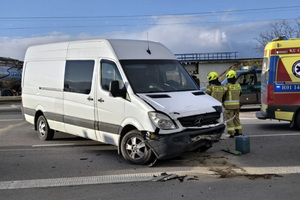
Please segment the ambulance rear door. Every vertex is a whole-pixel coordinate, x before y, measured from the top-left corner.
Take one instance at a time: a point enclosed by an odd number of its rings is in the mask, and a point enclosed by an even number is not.
[[[286,55],[281,55],[278,60],[277,68],[276,73],[276,77],[274,85],[274,104],[277,105],[300,105],[300,59],[299,55],[295,54],[284,54]]]

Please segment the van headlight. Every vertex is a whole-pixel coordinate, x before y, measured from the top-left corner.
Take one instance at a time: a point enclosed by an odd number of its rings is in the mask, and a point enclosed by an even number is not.
[[[166,115],[161,113],[155,112],[150,112],[148,113],[150,118],[155,125],[157,127],[161,129],[166,130],[176,129],[176,127],[172,120]]]

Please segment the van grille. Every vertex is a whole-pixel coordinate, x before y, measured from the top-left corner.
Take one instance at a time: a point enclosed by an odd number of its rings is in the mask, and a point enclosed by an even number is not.
[[[179,121],[183,127],[199,127],[204,125],[217,124],[220,117],[220,113],[216,112],[212,112],[214,113],[209,113],[198,115],[190,116],[186,117],[178,118]]]

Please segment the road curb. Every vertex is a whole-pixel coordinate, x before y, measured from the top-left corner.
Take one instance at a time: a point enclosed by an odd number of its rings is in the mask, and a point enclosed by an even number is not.
[[[0,112],[5,112],[16,111],[20,111],[21,113],[21,105],[10,104],[2,105],[0,103]]]
[[[21,102],[21,97],[20,96],[14,97],[5,97],[1,96],[0,98],[0,102]]]

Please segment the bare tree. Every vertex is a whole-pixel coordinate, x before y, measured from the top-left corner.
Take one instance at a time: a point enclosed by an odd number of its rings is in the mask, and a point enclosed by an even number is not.
[[[294,23],[290,23],[286,20],[283,20],[280,22],[271,23],[267,29],[263,32],[259,34],[259,36],[254,38],[258,43],[258,44],[255,49],[258,52],[263,52],[265,45],[269,42],[276,38],[280,37],[285,36],[289,38],[299,38],[300,36],[300,17],[296,19]]]

